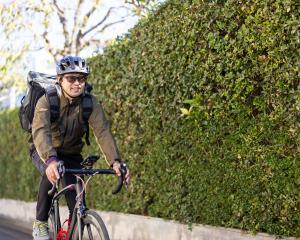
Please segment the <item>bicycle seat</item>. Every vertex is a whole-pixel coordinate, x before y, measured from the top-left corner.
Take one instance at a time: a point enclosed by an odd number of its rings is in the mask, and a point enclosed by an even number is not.
[[[88,168],[92,168],[92,167],[97,161],[97,159],[98,161],[100,157],[97,155],[91,155],[89,156],[85,159],[82,161],[81,165],[84,167]]]

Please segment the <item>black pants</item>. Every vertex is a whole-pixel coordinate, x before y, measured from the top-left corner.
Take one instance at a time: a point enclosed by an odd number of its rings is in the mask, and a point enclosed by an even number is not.
[[[35,148],[33,146],[30,150],[30,155],[34,164],[41,174],[39,189],[37,197],[36,219],[40,221],[48,221],[48,213],[51,207],[52,197],[48,195],[48,191],[52,188],[52,184],[49,181],[45,173],[46,166],[39,156]],[[81,168],[82,157],[80,154],[76,155],[66,155],[58,154],[59,160],[63,161],[66,168]],[[76,195],[76,190],[72,191],[68,191],[66,194],[66,199],[67,203],[70,213],[70,218],[75,207],[76,199],[75,201]],[[62,180],[63,187],[76,182],[76,176],[69,174],[65,174]]]

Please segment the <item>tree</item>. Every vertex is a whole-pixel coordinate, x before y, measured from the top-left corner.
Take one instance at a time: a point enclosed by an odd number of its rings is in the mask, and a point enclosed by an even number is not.
[[[55,60],[64,55],[73,54],[78,55],[88,47],[96,48],[105,44],[101,38],[101,34],[107,29],[119,23],[123,22],[130,16],[131,10],[140,15],[145,10],[147,6],[155,0],[141,1],[115,1],[117,4],[108,8],[104,5],[103,1],[97,0],[79,0],[66,2],[61,0],[40,0],[38,1],[30,1],[15,3],[13,3],[23,15],[23,19],[28,23],[26,27],[27,33],[32,32],[38,45],[32,48],[34,49],[45,48]],[[56,40],[59,39],[59,44]]]
[[[161,1],[151,0],[125,0],[125,3],[131,4],[133,7],[134,11],[138,16],[142,16],[146,14],[147,12],[151,10],[152,7],[156,4],[160,2]]]
[[[21,20],[21,15],[20,11],[16,7],[16,2],[11,3],[13,4],[7,5],[0,4],[0,23],[1,21],[0,30],[0,57],[0,90],[7,87],[9,85],[15,85],[18,87],[23,86],[22,81],[18,81],[21,77],[18,69],[20,65],[19,61],[23,55],[28,49],[28,45],[25,41],[21,44],[16,44],[15,39],[16,33],[21,29],[25,27],[24,23]],[[15,81],[11,81],[12,78]],[[13,69],[14,71],[10,71]]]
[[[92,51],[103,48],[107,44],[108,40],[103,38],[103,33],[115,25],[125,22],[129,18],[142,16],[148,7],[158,0],[139,1],[113,0],[108,1],[92,0],[76,0],[72,1],[54,0],[25,0],[21,1],[12,1],[1,5],[1,14],[0,35],[5,32],[5,39],[0,42],[1,55],[5,58],[1,61],[0,70],[2,75],[7,73],[10,68],[13,72],[12,65],[17,63],[21,64],[24,63],[24,57],[27,52],[44,49],[51,57],[54,62],[62,56],[72,54],[79,55],[88,49]],[[12,78],[8,76],[9,82],[15,82]],[[106,6],[107,2],[110,2],[110,7]],[[6,45],[7,39],[10,44]]]
[[[22,11],[26,12],[30,19],[39,19],[39,29],[35,29],[35,24],[31,23],[32,29],[35,35],[35,39],[38,39],[40,44],[50,53],[54,60],[64,55],[73,54],[77,55],[81,53],[82,50],[92,45],[96,47],[97,44],[101,44],[101,40],[98,35],[103,32],[112,25],[125,21],[125,17],[118,17],[118,19],[110,19],[114,10],[122,8],[122,6],[118,7],[111,7],[104,13],[100,11],[102,6],[100,0],[94,0],[91,4],[87,4],[92,1],[80,0],[70,2],[66,2],[55,0],[41,0],[37,3],[33,2],[25,7],[24,6]],[[57,39],[59,39],[60,44],[57,44]],[[94,21],[90,20],[94,17]]]

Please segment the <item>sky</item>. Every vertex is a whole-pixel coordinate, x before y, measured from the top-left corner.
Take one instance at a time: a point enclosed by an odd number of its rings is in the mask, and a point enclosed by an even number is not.
[[[25,72],[29,70],[37,71],[51,74],[55,74],[55,65],[51,56],[47,53],[45,49],[42,49],[37,51],[33,51],[27,54],[26,62],[28,63]],[[103,42],[107,40],[114,39],[118,36],[122,36],[124,34],[138,22],[138,17],[134,16],[127,17],[125,22],[119,23],[110,27],[110,28],[106,29],[104,33],[100,35]],[[101,8],[102,14],[101,12],[98,14],[104,15],[110,7],[114,6],[115,7],[119,6],[124,1],[116,0],[102,0],[102,4]],[[115,21],[126,15],[127,12],[123,9],[117,9],[119,10],[114,10],[110,21]],[[81,54],[81,56],[86,58],[92,56],[95,52],[96,48],[86,48]],[[96,14],[91,20],[91,24],[95,24],[98,20]],[[54,30],[52,37],[59,39],[60,37]],[[69,1],[68,4],[73,2]]]
[[[0,45],[6,44],[13,45],[12,49],[18,49],[18,47],[27,42],[34,46],[31,51],[24,56],[21,67],[18,67],[25,79],[28,71],[37,71],[51,74],[55,74],[55,64],[52,57],[44,48],[44,41],[34,41],[32,35],[32,31],[28,28],[25,33],[21,34],[17,32],[15,36],[12,37],[10,41],[3,41],[0,34]],[[119,23],[108,28],[103,33],[99,34],[101,41],[111,40],[123,35],[138,22],[139,17],[133,15],[132,11],[119,8],[113,11],[107,23],[119,20],[121,17],[125,17],[127,15],[124,22]],[[91,26],[95,25],[105,14],[110,7],[117,7],[124,6],[125,0],[100,0],[101,6],[96,14],[92,14],[88,24]],[[20,24],[32,24],[34,31],[40,34],[43,33],[40,23],[42,17],[36,16],[34,18],[30,15],[26,13]],[[63,39],[62,38],[62,32],[57,31],[62,28],[60,26],[51,28],[50,40],[56,44],[62,46]],[[78,2],[74,0],[58,0],[59,3],[66,8],[72,22],[73,17],[71,14],[75,7],[74,2]],[[0,4],[15,2],[18,6],[25,7],[31,2],[36,3],[41,0],[0,0]],[[101,53],[103,46],[98,48],[86,48],[79,56],[86,58],[94,56],[97,49],[100,54]],[[84,9],[86,11],[91,8],[91,3],[95,0],[86,0],[87,3]],[[52,18],[50,22],[54,22],[53,26],[60,24],[57,16],[56,19]],[[155,0],[159,3],[163,2],[165,0]],[[0,24],[0,32],[1,34],[1,22]],[[127,4],[128,7],[133,5]],[[85,12],[81,14],[87,13]]]
[[[24,42],[28,42],[34,46],[32,51],[26,53],[20,64],[14,64],[13,70],[18,73],[20,81],[25,81],[19,85],[25,87],[28,71],[34,71],[56,75],[55,68],[55,63],[52,57],[43,47],[43,42],[34,41],[31,31],[26,28],[27,30],[21,34],[17,31],[8,41],[0,34],[0,42],[1,46],[6,46],[13,51],[19,48]],[[127,15],[125,21],[112,26],[100,34],[103,42],[114,39],[118,36],[121,36],[128,32],[129,29],[135,26],[139,19],[138,17],[133,15],[131,11],[126,11],[123,9],[114,10],[109,22],[121,19],[120,17]],[[124,5],[124,0],[100,0],[102,4],[98,13],[94,15],[94,18],[91,18],[89,23],[91,27],[102,18],[110,7],[115,7]],[[14,99],[13,104],[2,100],[0,100],[0,107],[12,105],[10,106],[15,107],[17,97],[23,95],[23,88],[17,86],[6,90],[13,90],[14,96],[9,98]],[[41,24],[40,26],[38,17],[33,18],[30,16],[25,16],[19,24],[28,24],[32,22],[34,30],[41,33]],[[0,0],[0,4],[16,3],[22,7],[27,7],[29,2],[37,3],[40,0]],[[94,48],[87,48],[79,55],[82,57],[87,58],[95,55],[95,50],[98,50],[98,55],[104,48],[100,46],[98,49]],[[55,40],[55,44],[61,44],[62,34],[57,31],[58,28],[53,27],[51,31],[51,37]],[[75,0],[57,0],[60,2],[71,12],[74,7]],[[51,21],[57,21],[54,25],[59,23],[58,18]],[[0,33],[3,29],[0,21]],[[87,5],[85,9],[90,9],[90,5]],[[94,0],[87,0],[88,4]],[[165,0],[156,0],[160,3]],[[0,93],[0,97],[5,93]]]

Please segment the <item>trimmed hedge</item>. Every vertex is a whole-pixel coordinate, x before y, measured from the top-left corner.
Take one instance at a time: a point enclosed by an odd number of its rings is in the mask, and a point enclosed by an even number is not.
[[[38,176],[28,156],[29,154],[26,136],[20,128],[17,112],[16,110],[7,110],[0,113],[0,130],[1,134],[0,143],[1,148],[0,155],[0,161],[1,165],[0,172],[0,197],[27,200],[34,200],[36,194],[32,193],[37,191]]]
[[[88,197],[90,206],[102,209],[147,215],[177,220],[187,223],[199,223],[258,231],[281,235],[300,236],[300,210],[299,111],[300,107],[299,86],[299,55],[299,3],[291,0],[253,1],[188,1],[172,0],[167,2],[141,22],[127,36],[118,40],[101,55],[90,59],[92,71],[90,80],[94,85],[94,93],[103,101],[123,156],[129,162],[133,177],[131,187],[116,197],[109,194],[113,181],[107,178],[100,178],[92,182]],[[24,156],[24,133],[16,132],[20,146],[13,146],[13,136],[5,136],[0,148],[9,148],[0,155],[1,163],[8,165],[9,161],[5,154],[13,150],[9,156],[16,157],[16,162]],[[13,181],[9,180],[3,183],[3,177],[13,178],[1,168],[1,196],[12,197]],[[6,124],[16,124],[16,113],[1,113],[1,129],[11,129]],[[24,189],[22,193],[17,193],[16,198],[32,200],[35,194],[31,189]],[[33,184],[37,175],[28,175],[28,164],[22,168],[10,164],[21,171],[25,170],[26,182]],[[94,144],[84,152],[96,152],[98,147]],[[14,121],[7,120],[12,117]]]

